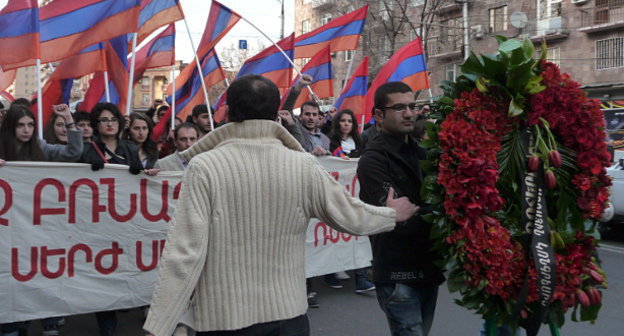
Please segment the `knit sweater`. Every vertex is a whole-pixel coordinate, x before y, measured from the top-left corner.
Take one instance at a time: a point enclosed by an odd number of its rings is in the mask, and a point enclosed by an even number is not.
[[[215,130],[181,154],[190,160],[166,245],[159,266],[159,278],[144,329],[158,336],[170,336],[181,316],[189,307],[193,312],[196,331],[235,330],[259,323],[292,318],[305,313],[307,308],[304,248],[306,229],[310,218],[316,217],[337,230],[357,235],[369,235],[392,230],[395,226],[395,210],[388,208],[370,206],[354,198],[324,170],[310,154],[305,153],[296,140],[279,123],[263,120],[249,120],[244,122],[230,123]]]

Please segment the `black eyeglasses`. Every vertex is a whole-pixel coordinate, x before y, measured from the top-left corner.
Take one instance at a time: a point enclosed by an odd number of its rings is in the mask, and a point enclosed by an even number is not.
[[[398,113],[402,113],[406,111],[408,107],[411,111],[417,111],[418,109],[418,107],[416,103],[411,103],[409,104],[396,104],[392,106],[388,106],[383,108],[386,109],[390,109],[394,110],[394,112]]]
[[[107,119],[109,118],[102,118],[98,119],[98,122],[104,124],[111,123],[115,123],[119,121],[118,119],[113,117],[114,118]]]

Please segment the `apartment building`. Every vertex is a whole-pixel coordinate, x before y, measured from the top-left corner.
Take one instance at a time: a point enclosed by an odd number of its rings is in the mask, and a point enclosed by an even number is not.
[[[484,1],[462,0],[386,0],[351,1],[344,0],[295,0],[295,33],[299,35],[315,29],[334,18],[367,4],[370,8],[366,25],[357,52],[338,52],[333,55],[335,93],[339,93],[353,58],[355,67],[365,55],[371,56],[371,80],[391,54],[403,45],[420,35],[424,41],[433,96],[441,95],[440,81],[453,79],[461,73],[460,67],[464,58],[464,36],[467,32],[469,50],[482,54],[495,52],[497,44],[494,36],[500,35],[512,38],[530,38],[539,50],[543,39],[548,44],[548,59],[558,64],[564,72],[568,72],[579,82],[590,96],[602,100],[606,109],[624,112],[620,107],[624,98],[624,0],[521,0],[512,1],[490,0]],[[462,12],[467,1],[467,16]],[[423,93],[418,99],[427,98],[428,93]]]

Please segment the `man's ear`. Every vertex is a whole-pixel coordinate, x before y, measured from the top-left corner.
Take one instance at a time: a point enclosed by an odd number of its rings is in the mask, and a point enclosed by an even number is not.
[[[382,110],[378,109],[374,109],[374,112],[373,116],[376,122],[380,122],[384,118],[384,114]]]

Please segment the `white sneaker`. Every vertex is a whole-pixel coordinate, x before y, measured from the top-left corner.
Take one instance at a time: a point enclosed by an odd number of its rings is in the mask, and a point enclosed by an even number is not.
[[[350,277],[347,273],[343,271],[340,271],[335,273],[335,277],[339,280],[346,280],[350,279]]]

